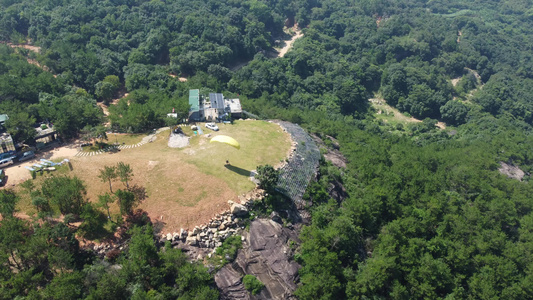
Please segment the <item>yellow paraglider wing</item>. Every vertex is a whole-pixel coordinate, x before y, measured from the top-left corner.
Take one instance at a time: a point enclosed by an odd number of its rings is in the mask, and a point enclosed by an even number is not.
[[[218,142],[227,144],[234,147],[238,149],[240,149],[240,144],[234,139],[228,136],[223,135],[219,135],[214,137],[210,140],[210,143],[214,142]]]

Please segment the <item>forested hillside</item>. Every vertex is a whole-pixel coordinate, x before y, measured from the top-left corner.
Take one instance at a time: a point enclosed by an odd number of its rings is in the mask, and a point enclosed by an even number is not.
[[[96,101],[108,102],[124,91],[131,94],[109,107],[111,125],[114,130],[140,132],[166,124],[165,114],[173,107],[186,114],[186,97],[189,87],[240,96],[245,109],[264,118],[278,118],[298,123],[330,144],[328,136],[337,139],[349,165],[342,170],[323,160],[317,181],[306,192],[313,221],[301,231],[301,242],[294,259],[302,265],[297,296],[302,299],[533,299],[533,204],[530,174],[533,170],[533,93],[533,4],[527,1],[436,1],[386,0],[200,1],[78,1],[0,1],[0,5],[0,40],[14,44],[30,43],[41,48],[39,53],[0,46],[0,109],[24,123],[50,119],[66,137],[76,136],[81,128],[98,126],[104,120]],[[60,224],[31,224],[3,214],[0,225],[1,263],[0,298],[29,297],[67,299],[66,292],[75,291],[70,298],[105,299],[100,293],[107,288],[117,296],[161,299],[200,299],[217,296],[203,267],[185,264],[180,253],[169,250],[157,253],[149,237],[150,226],[132,231],[132,246],[116,262],[124,267],[116,271],[92,256],[79,258],[78,244],[68,226]],[[276,40],[283,37],[283,26],[297,23],[304,34],[282,59],[269,56]],[[390,123],[378,118],[369,98],[379,99],[422,122]],[[521,168],[526,174],[521,180],[511,179],[499,173],[500,161]],[[349,197],[336,201],[328,193],[332,184],[342,184]],[[48,250],[31,260],[34,244]],[[46,71],[25,62],[29,58],[36,60]],[[437,121],[446,122],[446,129],[436,128]],[[186,83],[170,75],[187,77]]]

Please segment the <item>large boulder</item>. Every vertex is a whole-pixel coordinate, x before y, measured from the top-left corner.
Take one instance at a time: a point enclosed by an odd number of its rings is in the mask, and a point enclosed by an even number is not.
[[[187,237],[187,238],[185,242],[188,245],[194,246],[196,245],[198,241],[196,237],[197,236],[191,236]]]
[[[250,299],[249,293],[244,287],[242,280],[242,275],[235,270],[231,268],[226,266],[219,271],[215,274],[215,281],[218,287],[223,293],[221,299]]]
[[[243,205],[235,203],[234,202],[231,206],[231,210],[230,210],[232,214],[238,217],[244,217],[248,215],[248,209]]]
[[[221,299],[293,299],[293,293],[296,288],[295,282],[298,280],[298,273],[299,265],[291,259],[291,250],[288,246],[289,239],[298,241],[298,230],[290,230],[271,220],[257,219],[250,223],[250,228],[249,232],[243,232],[243,249],[239,251],[236,259],[234,263],[224,266],[215,276],[215,281],[221,292]],[[252,274],[265,284],[265,288],[257,295],[253,296],[249,295],[243,296],[242,291],[243,287],[240,278],[247,274]]]

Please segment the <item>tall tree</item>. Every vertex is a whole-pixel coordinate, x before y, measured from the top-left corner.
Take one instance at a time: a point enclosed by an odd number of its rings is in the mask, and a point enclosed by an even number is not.
[[[113,193],[112,188],[112,180],[116,179],[117,177],[116,167],[112,166],[114,167],[105,166],[103,170],[102,168],[100,171],[100,175],[98,176],[101,180],[103,183],[108,182],[109,184],[110,192]]]
[[[133,176],[133,171],[129,164],[125,164],[124,162],[119,162],[116,169],[119,177],[122,182],[125,183],[126,187],[129,189],[129,182]]]
[[[106,209],[108,217],[108,219],[110,219],[110,215],[109,206],[110,203],[114,203],[115,199],[114,196],[108,193],[103,194],[105,195],[99,195],[98,197],[98,201],[101,207],[103,207]]]
[[[33,127],[36,121],[36,119],[30,116],[27,112],[22,111],[8,116],[9,118],[6,123],[6,127],[7,131],[11,134],[15,142],[23,142],[33,144],[36,135],[36,131]]]

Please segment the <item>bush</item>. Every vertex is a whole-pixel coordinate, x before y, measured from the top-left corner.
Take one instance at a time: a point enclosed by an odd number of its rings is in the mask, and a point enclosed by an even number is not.
[[[243,279],[243,282],[245,289],[252,293],[252,295],[256,295],[257,294],[264,288],[264,284],[255,277],[256,276],[250,275],[245,275]]]
[[[280,172],[280,171],[275,169],[270,165],[266,164],[268,165],[262,165],[257,167],[257,174],[255,177],[259,182],[259,187],[267,191],[272,192],[273,190],[277,184],[279,178]]]
[[[236,258],[238,250],[242,248],[242,240],[240,235],[236,235],[227,238],[220,247],[217,248],[215,254],[211,260],[217,269],[232,261]]]

